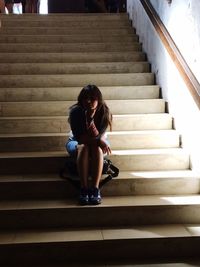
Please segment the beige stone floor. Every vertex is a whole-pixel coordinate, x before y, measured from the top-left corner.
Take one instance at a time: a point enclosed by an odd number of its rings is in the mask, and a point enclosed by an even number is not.
[[[5,232],[7,231],[0,232],[0,244],[17,244],[21,243],[54,242],[77,241],[108,240],[121,239],[160,238],[167,237],[167,238],[196,236],[200,236],[200,225],[193,224],[195,225],[158,225],[138,226],[122,228],[113,228],[105,229],[107,228],[97,229],[82,229],[76,230],[64,229],[54,230],[56,229],[40,230],[12,231]]]

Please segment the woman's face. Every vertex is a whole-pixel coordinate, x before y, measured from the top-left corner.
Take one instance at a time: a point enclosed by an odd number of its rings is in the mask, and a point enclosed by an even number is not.
[[[83,101],[83,105],[86,110],[96,110],[98,106],[98,99],[93,97],[88,97],[87,99],[86,97]]]

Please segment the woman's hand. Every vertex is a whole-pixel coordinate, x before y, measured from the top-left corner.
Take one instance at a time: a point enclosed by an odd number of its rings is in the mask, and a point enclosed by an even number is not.
[[[92,145],[96,144],[96,142],[100,148],[101,148],[104,154],[106,154],[110,155],[111,153],[111,149],[109,145],[107,143],[104,137],[102,137],[99,139],[98,140],[98,144],[97,141],[97,139],[92,138],[86,134],[82,135],[81,136],[79,139],[79,142],[85,144]]]
[[[102,150],[104,154],[109,154],[107,155],[111,154],[111,150],[109,145],[107,143],[102,137],[100,140],[99,138],[99,146]]]
[[[90,109],[86,110],[86,116],[89,120],[89,118],[93,118],[96,112],[96,109]]]

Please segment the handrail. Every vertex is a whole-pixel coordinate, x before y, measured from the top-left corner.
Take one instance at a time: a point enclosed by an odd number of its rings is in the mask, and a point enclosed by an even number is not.
[[[166,28],[152,5],[149,0],[140,0],[140,1],[144,8],[155,29],[158,34],[175,65],[176,65],[191,94],[199,109],[200,109],[200,85],[198,81],[188,65],[185,60]]]

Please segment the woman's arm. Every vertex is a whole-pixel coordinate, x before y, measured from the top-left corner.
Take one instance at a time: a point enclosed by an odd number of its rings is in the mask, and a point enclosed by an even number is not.
[[[85,116],[83,111],[81,107],[77,106],[74,106],[71,110],[69,116],[69,121],[72,132],[74,137],[77,141],[82,143],[81,138],[83,136],[87,133],[85,120]]]
[[[104,154],[109,154],[107,155],[111,154],[111,150],[110,146],[107,141],[105,137],[105,135],[101,135],[98,141],[98,144],[99,146],[102,150]]]
[[[73,110],[70,111],[69,120],[70,126],[74,137],[78,142],[80,144],[87,144],[92,145],[97,143],[96,138],[93,138],[88,132],[86,125],[86,119],[85,112],[81,107],[77,106],[71,109]]]

